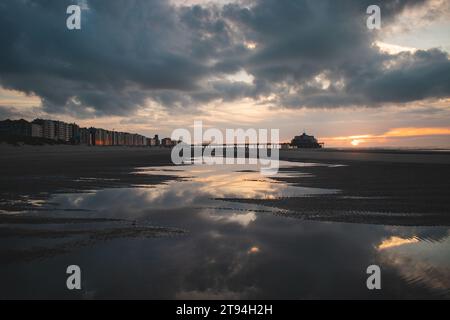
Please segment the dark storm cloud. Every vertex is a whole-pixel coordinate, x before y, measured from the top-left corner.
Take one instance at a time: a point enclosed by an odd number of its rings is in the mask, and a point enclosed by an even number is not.
[[[417,51],[415,54],[405,53],[398,55],[397,60],[399,60],[398,65],[392,68],[379,73],[372,77],[353,79],[352,90],[362,92],[371,100],[377,102],[404,102],[423,99],[429,97],[447,97],[450,93],[450,64],[446,53],[436,49],[427,51]]]
[[[254,8],[242,8],[238,5],[228,5],[224,10],[224,15],[244,29],[254,42],[261,44],[252,56],[246,60],[245,67],[255,78],[267,83],[277,95],[278,104],[289,107],[327,107],[351,105],[376,105],[383,102],[406,102],[431,97],[440,97],[450,95],[448,76],[450,65],[447,54],[439,50],[421,51],[415,54],[401,54],[394,56],[381,53],[378,48],[373,46],[377,33],[368,30],[365,25],[365,9],[374,1],[282,1],[270,0],[259,2]],[[406,6],[424,5],[427,1],[387,1],[379,3],[382,10],[383,24],[390,24]],[[325,90],[316,77],[323,74],[330,83]],[[385,64],[401,61],[388,69]]]
[[[81,112],[86,107],[91,107],[101,114],[125,114],[145,101],[149,90],[169,89],[179,91],[188,91],[196,87],[196,82],[208,73],[203,63],[195,59],[190,48],[189,32],[180,25],[175,11],[164,1],[98,1],[88,2],[89,10],[83,11],[82,31],[68,31],[65,26],[65,10],[70,1],[14,1],[5,2],[0,8],[2,18],[0,23],[2,48],[0,66],[2,86],[28,92],[34,92],[43,98],[47,110],[51,111],[78,106]]]
[[[73,1],[29,0],[5,0],[0,5],[0,40],[2,47],[0,54],[0,83],[3,87],[35,94],[42,98],[45,112],[68,113],[79,116],[100,115],[129,115],[150,99],[170,108],[191,107],[214,100],[231,101],[246,97],[257,99],[273,95],[276,105],[291,107],[330,107],[352,105],[376,105],[387,102],[405,102],[432,97],[450,96],[449,75],[450,65],[447,54],[439,50],[421,51],[411,54],[386,55],[371,45],[378,34],[366,29],[366,8],[374,1],[285,1],[273,0],[255,1],[250,6],[231,4],[223,6],[190,6],[174,7],[166,0],[145,0],[85,1],[87,8],[82,12],[82,31],[68,31],[65,26],[65,9]],[[384,26],[390,24],[405,7],[427,4],[425,0],[407,1],[380,1]],[[253,83],[230,80],[226,77],[243,70],[254,77]],[[319,77],[329,80],[329,86],[323,87]],[[256,43],[256,49],[247,48],[247,43]]]

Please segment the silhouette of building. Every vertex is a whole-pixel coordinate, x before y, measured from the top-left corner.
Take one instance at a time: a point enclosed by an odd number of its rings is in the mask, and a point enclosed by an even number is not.
[[[42,126],[43,136],[43,138],[54,140],[58,140],[57,139],[55,135],[55,125],[54,121],[51,120],[35,119],[32,123]]]
[[[79,143],[83,145],[92,145],[92,141],[91,136],[89,129],[85,128],[80,128],[79,131]]]
[[[302,135],[293,137],[295,138],[291,140],[291,146],[299,148],[321,148],[323,147],[323,143],[319,143],[317,139],[314,136],[308,135],[304,132]]]
[[[147,141],[147,145],[152,147],[157,146],[156,139],[157,138],[148,138]]]
[[[43,138],[43,129],[42,125],[40,125],[36,123],[31,123],[31,135],[32,137]]]
[[[166,147],[172,147],[176,144],[175,141],[174,141],[169,138],[164,138],[162,139],[161,140],[161,146]]]
[[[6,119],[8,120],[0,121],[0,134],[6,135],[19,136],[31,136],[32,132],[31,124],[27,121],[23,119],[18,120],[14,120]]]
[[[47,120],[41,119],[34,119],[31,123],[23,119],[19,120],[12,120],[8,119],[0,122],[0,134],[7,136],[27,136],[35,138],[44,138],[54,140],[65,143],[101,146],[156,146],[161,145],[157,134],[154,138],[148,138],[140,134],[112,131],[94,127],[88,128],[80,128],[76,123],[66,123],[62,121]],[[170,139],[164,142],[166,146],[172,146]]]
[[[69,129],[70,131],[69,138],[70,136],[69,141],[73,144],[80,144],[81,142],[81,135],[80,128],[77,124],[73,123],[71,124],[69,124]]]

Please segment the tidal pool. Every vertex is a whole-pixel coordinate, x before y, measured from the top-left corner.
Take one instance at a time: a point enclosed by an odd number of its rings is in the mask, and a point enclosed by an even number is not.
[[[44,224],[5,224],[1,226],[1,273],[0,298],[77,298],[230,299],[401,298],[450,298],[450,240],[448,227],[405,227],[309,221],[284,214],[285,210],[240,202],[230,201],[226,199],[268,199],[288,197],[313,197],[340,192],[336,190],[298,187],[261,175],[257,167],[249,165],[214,166],[198,165],[181,166],[137,168],[136,174],[161,174],[174,176],[174,180],[157,185],[110,189],[81,193],[52,195],[48,201],[39,202],[39,211],[18,213],[36,216],[42,216],[99,219],[100,222],[63,223],[56,221]],[[69,291],[66,287],[66,267],[74,264],[80,266],[82,273],[82,291]],[[366,286],[366,268],[373,263],[381,267],[382,290],[368,290]],[[297,167],[296,171],[281,172],[277,175],[294,175],[302,177],[302,167],[321,164],[281,162],[280,167]]]

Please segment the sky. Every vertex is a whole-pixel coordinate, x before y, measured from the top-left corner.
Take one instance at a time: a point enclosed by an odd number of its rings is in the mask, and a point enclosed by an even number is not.
[[[213,1],[191,0],[79,0],[3,0],[0,4],[0,119],[32,119],[39,117],[75,122],[81,125],[168,137],[175,128],[192,128],[194,120],[203,120],[204,127],[225,128],[256,128],[279,129],[281,141],[287,141],[305,131],[331,147],[405,147],[450,148],[450,0],[401,0],[391,1],[357,0],[219,0]],[[68,30],[66,26],[66,8],[72,4],[82,5],[81,30]],[[381,29],[367,29],[367,7],[374,4],[381,8]]]

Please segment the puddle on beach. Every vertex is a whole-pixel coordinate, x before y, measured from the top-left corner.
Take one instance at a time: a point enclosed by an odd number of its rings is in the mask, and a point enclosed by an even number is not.
[[[19,213],[36,216],[95,218],[100,222],[61,223],[56,220],[47,224],[3,224],[0,230],[9,230],[9,234],[4,232],[0,244],[1,256],[0,271],[3,276],[0,298],[81,298],[254,299],[263,298],[292,299],[327,298],[450,298],[450,240],[448,227],[405,227],[308,221],[283,215],[283,210],[260,205],[226,201],[233,198],[256,199],[270,199],[288,197],[309,197],[340,192],[336,190],[298,187],[261,175],[257,166],[248,165],[206,166],[187,165],[181,166],[136,168],[138,174],[171,175],[176,179],[157,185],[109,189],[77,194],[55,194],[45,202],[39,201],[39,211]],[[82,268],[82,291],[67,291],[65,268],[73,263]],[[382,272],[382,291],[369,291],[366,286],[366,268],[373,264],[380,265]],[[320,164],[297,163],[280,161],[280,167],[299,167],[294,171],[280,171],[277,176],[303,176],[302,167]]]

